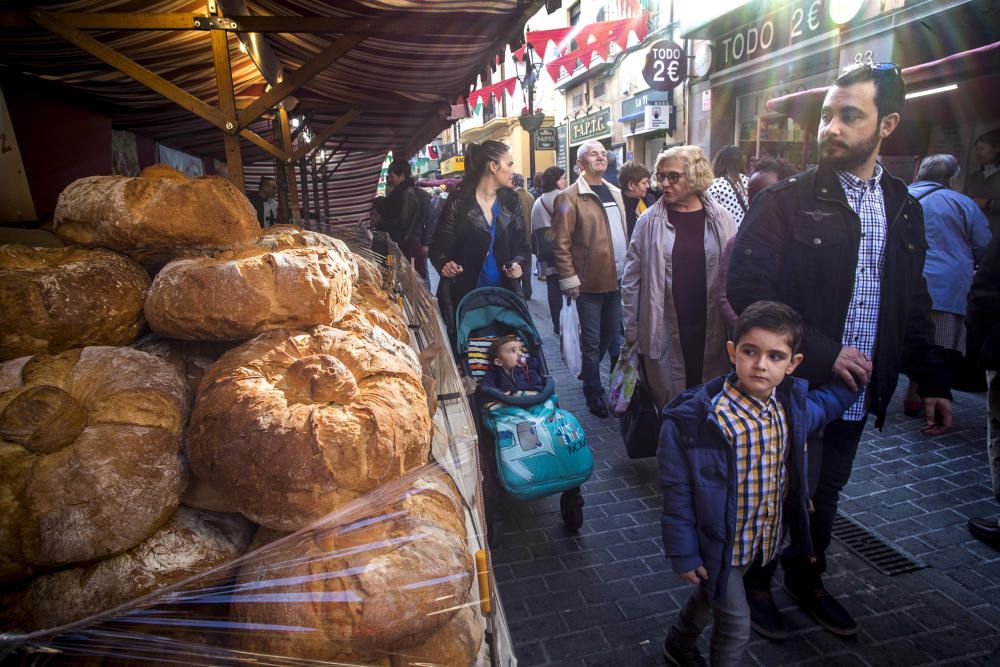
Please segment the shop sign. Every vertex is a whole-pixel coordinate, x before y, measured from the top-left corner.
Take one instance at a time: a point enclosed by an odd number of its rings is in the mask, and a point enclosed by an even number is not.
[[[647,84],[653,89],[659,91],[667,91],[676,88],[687,76],[687,56],[683,48],[671,40],[661,40],[652,44],[646,58],[642,74]]]
[[[464,155],[457,155],[446,160],[441,163],[441,171],[443,174],[456,173],[460,173],[464,172]]]
[[[645,112],[645,126],[647,130],[671,129],[670,117],[670,105],[651,105],[646,107]]]
[[[579,119],[571,120],[569,126],[570,145],[577,145],[587,140],[611,135],[611,123],[610,108],[605,108],[597,112],[590,114]]]
[[[621,117],[629,116],[643,111],[646,106],[650,104],[672,104],[673,100],[673,91],[656,91],[651,89],[647,89],[623,101],[621,108]]]
[[[799,0],[768,14],[761,18],[715,40],[714,50],[719,60],[718,69],[725,69],[747,61],[755,59],[836,28],[835,24],[826,10],[824,0]]]
[[[535,130],[534,137],[534,146],[535,150],[556,150],[557,144],[557,137],[556,128],[552,127],[542,127]]]
[[[561,125],[556,128],[557,139],[556,158],[556,166],[562,167],[569,174],[569,166],[567,158],[568,143],[567,140],[567,125]]]
[[[701,109],[704,113],[711,110],[712,100],[711,89],[709,89],[702,91],[701,104]]]

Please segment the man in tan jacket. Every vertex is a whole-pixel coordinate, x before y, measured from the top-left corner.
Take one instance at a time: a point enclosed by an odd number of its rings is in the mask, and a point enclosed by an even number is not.
[[[599,369],[600,363],[606,353],[611,352],[613,366],[619,350],[622,309],[620,287],[627,248],[626,216],[620,190],[603,179],[608,166],[608,157],[603,144],[589,140],[578,148],[577,166],[581,173],[580,178],[556,199],[552,224],[554,235],[553,256],[560,278],[560,287],[565,297],[575,298],[581,327],[582,374],[583,388],[589,411],[599,417],[608,417],[608,411]]]

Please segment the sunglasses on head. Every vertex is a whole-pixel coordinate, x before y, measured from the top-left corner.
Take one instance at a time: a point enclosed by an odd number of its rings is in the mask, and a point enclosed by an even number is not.
[[[864,63],[857,63],[844,69],[844,73],[862,69],[866,69],[880,73],[891,73],[901,77],[901,68],[894,63],[884,62],[868,62]]]
[[[656,172],[655,177],[657,181],[661,183],[668,180],[670,184],[675,184],[685,175],[681,172]]]

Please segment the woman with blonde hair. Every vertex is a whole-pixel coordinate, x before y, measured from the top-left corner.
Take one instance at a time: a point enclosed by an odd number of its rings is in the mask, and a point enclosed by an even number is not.
[[[644,386],[659,409],[684,390],[727,372],[730,367],[726,349],[726,323],[720,308],[709,299],[718,272],[723,248],[737,230],[731,214],[705,193],[713,181],[712,169],[702,149],[695,146],[676,146],[657,155],[654,178],[661,184],[663,193],[660,199],[637,220],[628,250],[622,283],[624,335],[626,344],[637,344]]]

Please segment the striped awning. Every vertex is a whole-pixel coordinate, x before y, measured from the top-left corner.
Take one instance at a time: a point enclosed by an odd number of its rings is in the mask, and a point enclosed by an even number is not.
[[[290,29],[308,32],[227,32],[237,108],[244,108],[264,92],[268,82],[252,58],[256,51],[243,52],[240,39],[262,40],[286,77],[346,36],[357,35],[360,39],[310,81],[292,94],[297,103],[291,110],[317,135],[351,110],[359,111],[355,119],[325,139],[324,147],[338,152],[326,165],[340,164],[330,178],[344,195],[337,214],[348,214],[371,202],[383,156],[391,149],[395,155],[411,155],[449,125],[450,104],[476,87],[479,75],[491,69],[508,44],[521,45],[525,21],[546,3],[540,0],[307,0],[217,0],[224,15],[248,17],[285,17]],[[129,130],[197,155],[225,160],[223,131],[55,34],[35,26],[29,12],[80,13],[207,14],[207,0],[78,0],[69,2],[16,2],[0,10],[0,67],[9,74],[45,80],[72,89],[99,102],[109,110],[115,128]],[[219,105],[209,30],[122,30],[88,29],[83,32],[210,105]],[[248,166],[273,160],[262,148],[241,138],[243,161]],[[276,120],[263,116],[248,127],[269,141],[278,133]],[[342,33],[335,32],[338,25],[351,26]],[[252,19],[239,25],[253,28]]]

